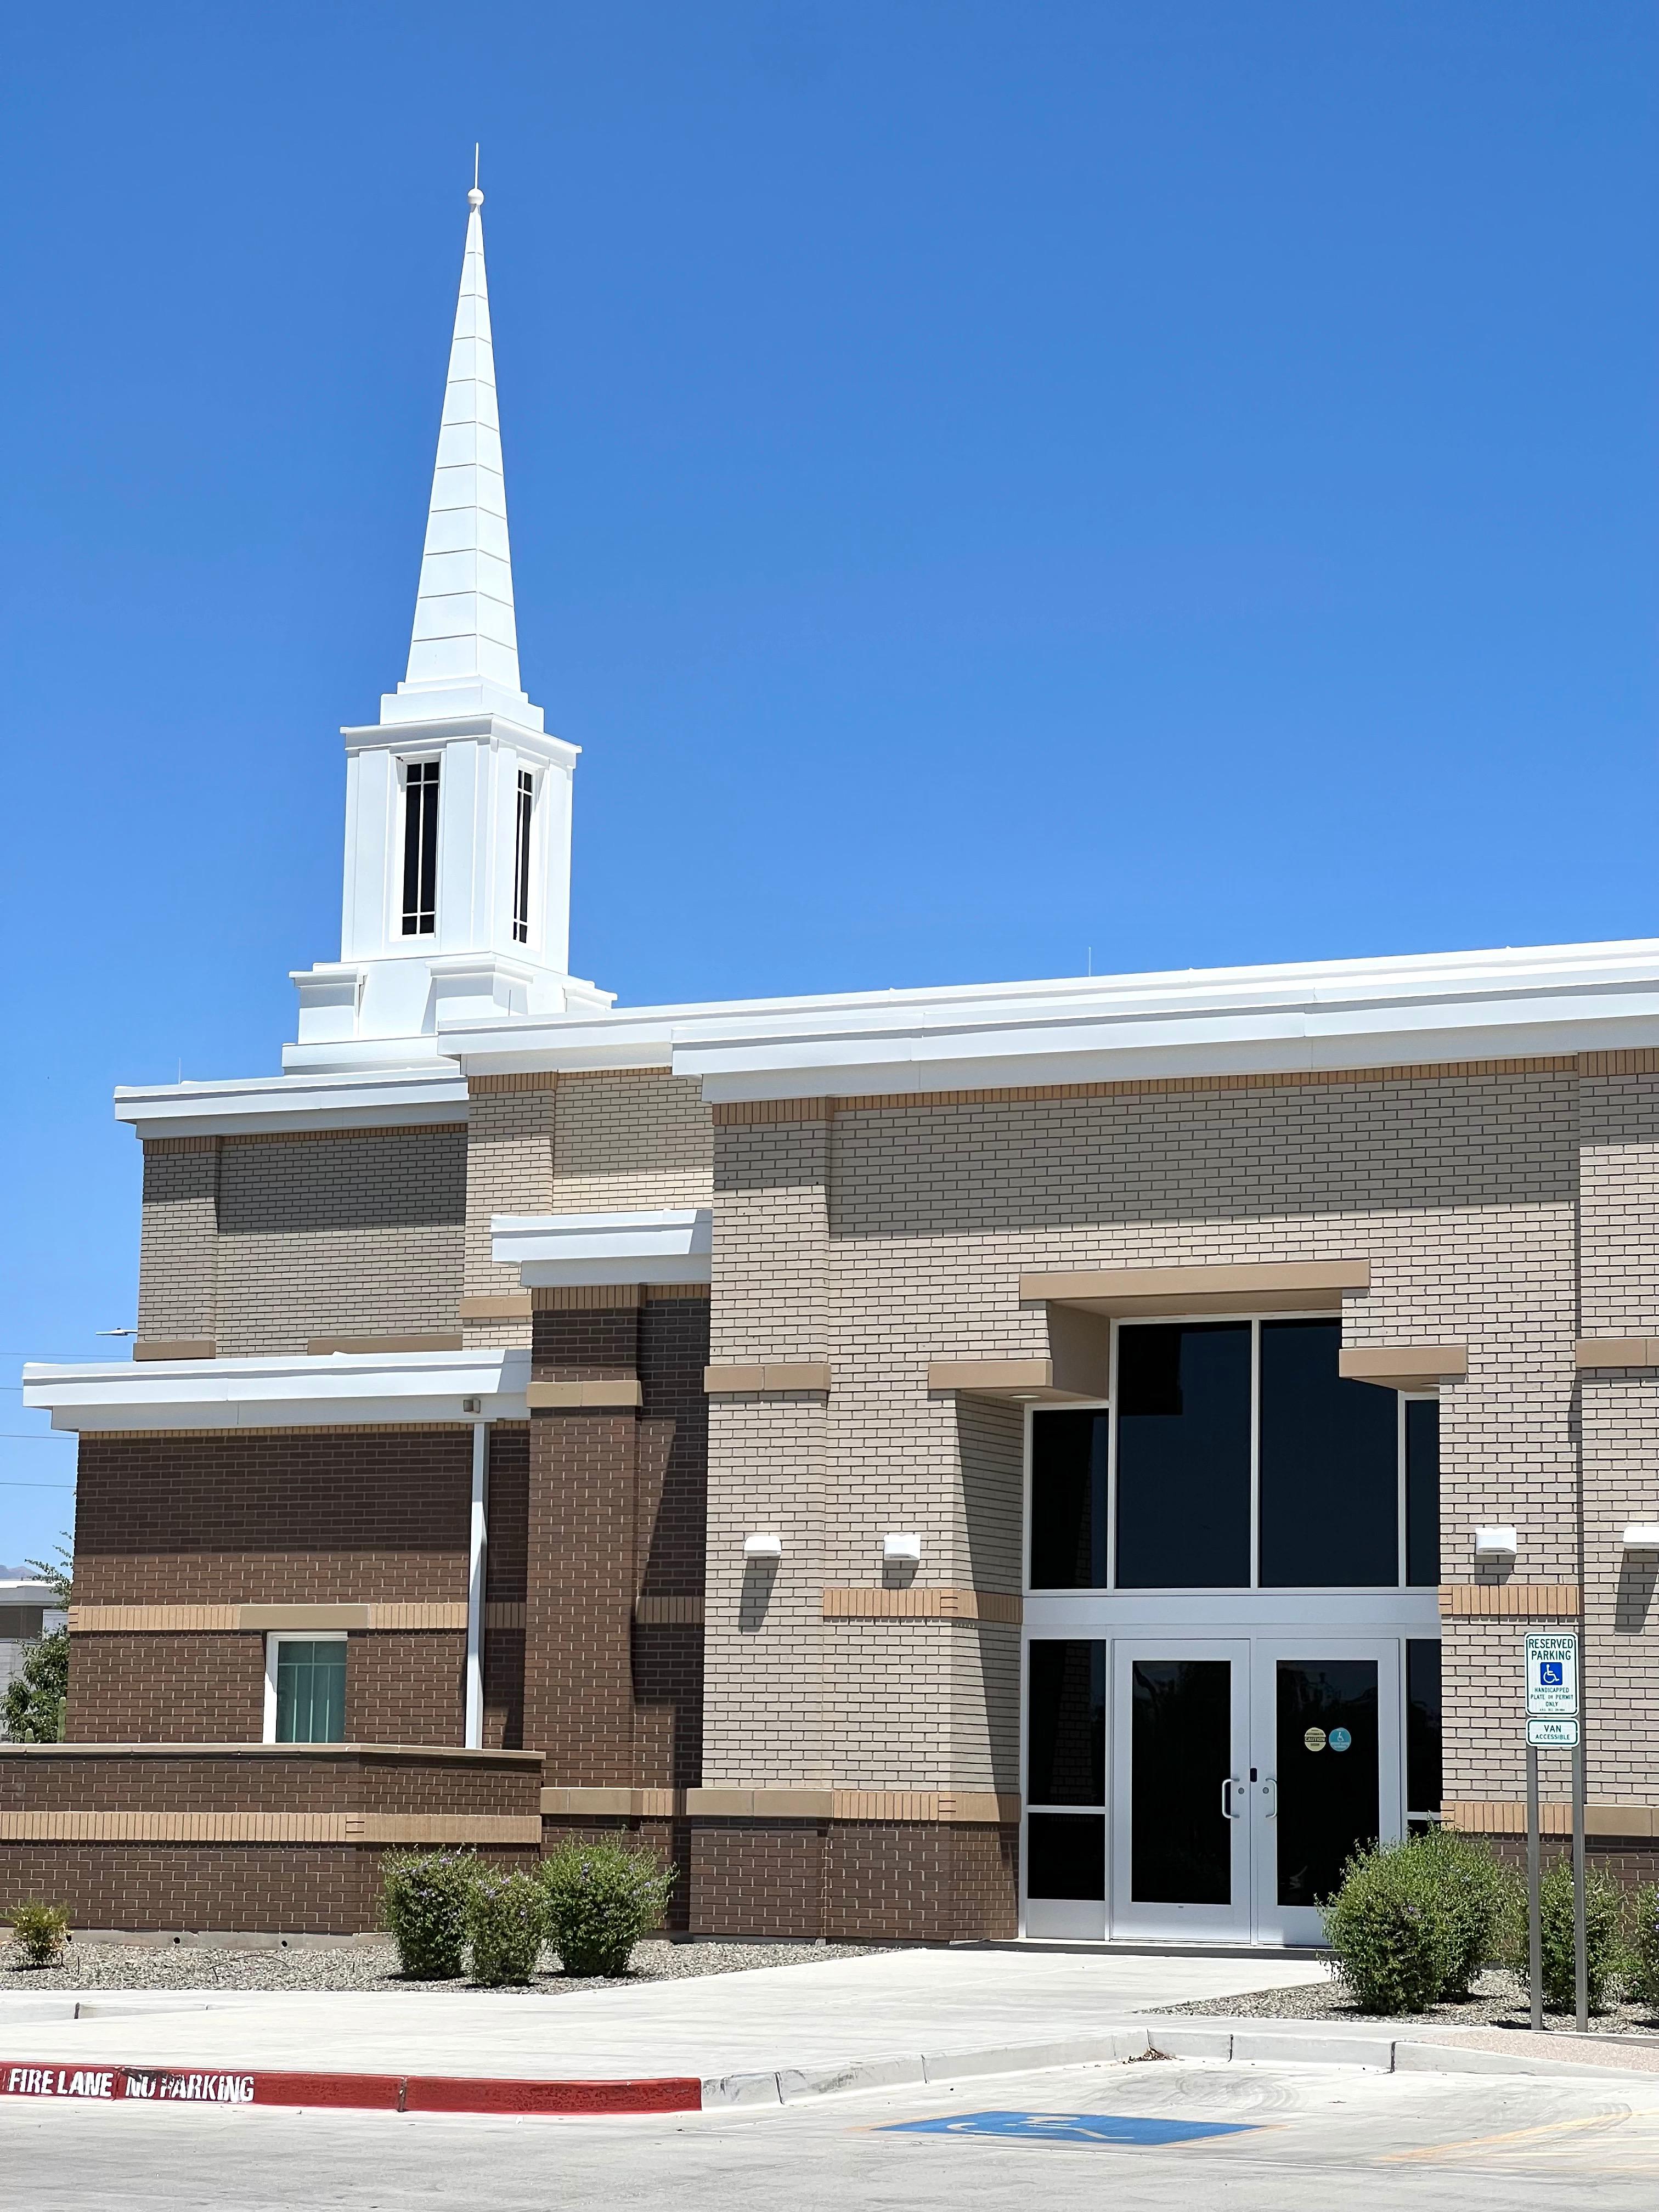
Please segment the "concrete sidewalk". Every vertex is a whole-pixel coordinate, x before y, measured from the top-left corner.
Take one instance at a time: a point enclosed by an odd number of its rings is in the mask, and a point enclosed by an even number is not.
[[[817,2075],[932,2051],[1027,2049],[1098,2037],[1144,2008],[1321,1980],[1325,1970],[1311,1961],[1060,1953],[916,1950],[550,1996],[434,1991],[340,1993],[157,1992],[0,1994],[0,2061],[46,2057],[57,2063],[348,2070],[489,2077],[614,2079],[680,2075],[708,2079],[795,2069]]]

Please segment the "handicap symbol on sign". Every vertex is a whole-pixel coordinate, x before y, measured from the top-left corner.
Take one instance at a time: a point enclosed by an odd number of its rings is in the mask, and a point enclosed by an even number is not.
[[[1540,1681],[1541,1686],[1561,1686],[1563,1682],[1563,1668],[1561,1661],[1540,1661]]]

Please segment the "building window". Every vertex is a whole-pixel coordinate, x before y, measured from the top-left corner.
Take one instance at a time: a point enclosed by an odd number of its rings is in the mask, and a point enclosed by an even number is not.
[[[1437,1587],[1440,1580],[1440,1410],[1437,1399],[1409,1399],[1404,1402],[1406,1486],[1407,1584],[1414,1587]]]
[[[1340,1322],[1322,1318],[1120,1324],[1116,1332],[1113,1407],[1033,1411],[1030,1425],[1029,1588],[1038,1589],[1375,1589],[1434,1587],[1439,1580],[1439,1405],[1340,1375]]]
[[[429,934],[435,930],[435,899],[440,767],[437,761],[410,762],[405,764],[405,792],[402,931],[404,935]]]
[[[267,1640],[267,1651],[264,1741],[270,1742],[313,1743],[344,1741],[346,1636],[340,1632],[305,1637],[270,1636]]]
[[[1105,1643],[1101,1640],[1032,1640],[1028,1650],[1027,1891],[1037,1899],[1100,1899],[1104,1896],[1104,1814],[1071,1808],[1105,1806]]]
[[[1407,1823],[1415,1833],[1438,1820],[1442,1807],[1442,1648],[1439,1641],[1409,1639],[1406,1645],[1406,1750]]]
[[[529,935],[531,848],[534,787],[532,773],[521,769],[518,772],[515,823],[513,935],[515,942],[527,945]]]

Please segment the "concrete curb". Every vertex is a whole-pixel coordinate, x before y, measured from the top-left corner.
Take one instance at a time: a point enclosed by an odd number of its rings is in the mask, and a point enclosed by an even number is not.
[[[878,2089],[970,2081],[976,2077],[1167,2058],[1230,2063],[1349,2067],[1358,2070],[1583,2076],[1629,2081],[1631,2068],[1581,2063],[1525,2049],[1501,2051],[1401,2038],[1159,2023],[1120,2027],[1066,2040],[937,2052],[878,2055],[833,2066],[750,2071],[699,2080],[690,2076],[577,2081],[131,2065],[67,2066],[40,2061],[0,2061],[0,2097],[231,2105],[533,2116],[639,2115],[785,2105]]]
[[[1154,2024],[1148,2027],[1120,2027],[1095,2035],[1047,2044],[1001,2045],[962,2051],[874,2057],[829,2069],[745,2072],[702,2081],[702,2109],[790,2104],[809,2098],[1084,2065],[1123,2063],[1158,2057],[1240,2063],[1352,2067],[1358,2070],[1567,2075],[1628,2079],[1632,2068],[1580,2063],[1540,2052],[1501,2052],[1397,2038]]]
[[[640,2080],[540,2081],[507,2077],[458,2077],[119,2065],[63,2066],[33,2061],[0,2061],[0,2096],[99,2103],[133,2101],[437,2112],[558,2116],[657,2113],[699,2110],[702,2085],[694,2076]]]

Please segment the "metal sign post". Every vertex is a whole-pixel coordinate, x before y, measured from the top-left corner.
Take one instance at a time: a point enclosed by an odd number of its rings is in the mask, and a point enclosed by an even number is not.
[[[1528,1937],[1531,2027],[1534,2032],[1542,2032],[1543,2023],[1542,1956],[1540,1910],[1541,1903],[1539,1765],[1538,1748],[1529,1740],[1527,1753],[1528,1777]]]
[[[1541,1894],[1538,1748],[1571,1748],[1573,1754],[1572,1876],[1574,1897],[1574,1953],[1577,2024],[1581,2033],[1588,2030],[1587,1939],[1584,1885],[1585,1753],[1579,1717],[1579,1638],[1576,1632],[1529,1635],[1525,1638],[1528,1809],[1529,1958],[1533,2028],[1542,2027]]]
[[[1573,1811],[1572,1865],[1574,1905],[1575,1996],[1577,2031],[1587,2034],[1589,2027],[1585,1863],[1586,1751],[1581,1735],[1573,1753]]]

